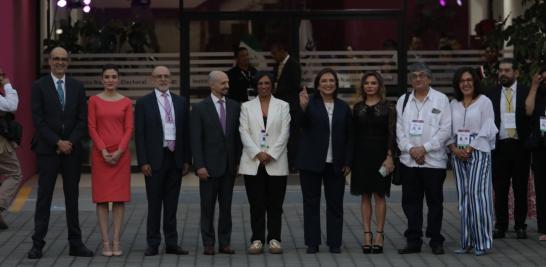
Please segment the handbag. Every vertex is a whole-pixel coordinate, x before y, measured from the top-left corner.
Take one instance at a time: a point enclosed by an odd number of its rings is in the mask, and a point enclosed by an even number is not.
[[[17,143],[17,145],[20,145],[23,131],[23,128],[21,124],[16,121],[14,115],[11,113],[6,113],[2,116],[0,116],[0,135],[7,139],[9,141],[11,141]]]
[[[400,168],[401,163],[400,162],[400,156],[401,152],[398,147],[398,145],[397,144],[393,155],[393,159],[394,169],[391,175],[391,181],[393,185],[401,185]],[[409,98],[410,92],[406,92],[404,99],[402,111],[402,116],[403,114]]]

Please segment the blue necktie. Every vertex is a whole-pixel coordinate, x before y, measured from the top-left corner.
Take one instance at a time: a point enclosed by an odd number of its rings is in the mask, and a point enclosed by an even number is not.
[[[56,88],[59,99],[59,100],[61,104],[62,109],[64,110],[64,93],[62,85],[63,83],[62,79],[57,81],[57,86]]]

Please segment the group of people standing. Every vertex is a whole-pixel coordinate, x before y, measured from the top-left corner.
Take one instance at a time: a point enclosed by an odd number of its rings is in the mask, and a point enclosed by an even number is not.
[[[474,68],[460,68],[453,77],[454,98],[450,103],[446,95],[430,87],[432,72],[424,63],[415,63],[409,67],[409,79],[412,90],[401,96],[395,106],[386,100],[383,77],[377,72],[364,73],[360,86],[361,101],[352,108],[338,96],[339,81],[335,69],[325,68],[318,72],[314,81],[314,92],[299,88],[299,69],[282,46],[273,46],[272,54],[277,63],[274,73],[252,70],[243,64],[228,72],[212,71],[207,78],[211,94],[190,108],[188,99],[170,92],[170,70],[163,66],[154,67],[150,78],[155,90],[137,100],[133,113],[132,102],[116,90],[120,73],[115,65],[105,65],[102,72],[103,92],[86,100],[83,84],[65,75],[69,62],[68,52],[60,47],[51,50],[49,61],[51,73],[34,82],[32,90],[32,115],[36,130],[32,146],[37,155],[39,177],[32,250],[28,254],[29,259],[41,258],[49,222],[51,201],[57,174],[62,174],[71,255],[89,257],[95,254],[82,243],[78,217],[78,189],[82,151],[81,140],[87,128],[93,143],[91,156],[93,201],[96,205],[104,256],[122,256],[121,231],[125,202],[130,201],[130,156],[128,146],[134,131],[138,164],[144,174],[148,204],[145,256],[158,255],[162,225],[166,253],[184,255],[189,252],[179,246],[176,216],[182,176],[188,173],[191,165],[199,178],[201,215],[200,224],[204,255],[215,255],[218,242],[218,253],[235,254],[231,244],[231,207],[235,177],[242,173],[250,206],[252,236],[248,249],[249,254],[261,254],[267,248],[270,253],[283,253],[281,231],[283,207],[288,175],[294,169],[299,171],[303,199],[304,237],[308,253],[317,253],[321,244],[320,205],[323,186],[326,200],[326,242],[330,253],[341,253],[343,225],[343,201],[347,176],[351,173],[350,193],[361,196],[363,230],[362,253],[383,253],[386,199],[389,195],[392,175],[397,171],[402,187],[402,206],[407,219],[406,246],[397,252],[403,254],[420,252],[422,244],[423,199],[428,207],[426,237],[434,254],[444,254],[442,230],[443,190],[449,149],[458,192],[461,229],[459,248],[454,252],[484,255],[492,248],[493,238],[503,238],[508,228],[507,199],[510,182],[514,189],[516,204],[515,230],[518,238],[526,238],[526,193],[531,157],[534,172],[537,198],[537,222],[541,240],[546,240],[546,194],[544,160],[546,156],[546,68],[534,77],[530,90],[517,84],[517,63],[510,59],[503,59],[499,66],[500,87],[482,91]],[[256,90],[257,98],[241,103],[227,97],[233,82],[232,75],[239,76]],[[214,227],[215,205],[219,206],[217,236]],[[112,240],[109,227],[110,203],[112,207]],[[370,220],[375,207],[375,236]],[[235,55],[239,56],[245,49],[238,49]]]

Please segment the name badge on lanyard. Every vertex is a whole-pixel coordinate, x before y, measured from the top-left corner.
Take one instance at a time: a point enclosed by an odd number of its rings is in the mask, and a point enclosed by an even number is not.
[[[543,133],[546,132],[546,116],[541,116],[540,119],[540,129]]]
[[[504,125],[505,129],[516,129],[516,118],[515,113],[511,112],[505,112],[504,115]]]
[[[461,129],[457,131],[457,146],[460,147],[464,148],[469,146],[470,144],[471,138],[470,131],[466,129]]]
[[[165,136],[165,140],[176,140],[176,132],[175,123],[170,123],[166,122],[164,127],[165,131],[164,136]]]
[[[411,136],[420,136],[423,134],[424,126],[424,121],[422,120],[412,120],[410,123],[410,130],[409,132]]]

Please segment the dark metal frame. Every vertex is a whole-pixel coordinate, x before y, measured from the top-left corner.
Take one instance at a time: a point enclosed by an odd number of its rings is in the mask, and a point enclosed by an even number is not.
[[[184,9],[183,0],[179,0],[180,4],[179,8],[181,28],[180,29],[180,93],[186,96],[190,96],[190,50],[189,46],[190,34],[190,21],[217,20],[249,20],[273,18],[289,18],[294,21],[296,26],[299,26],[300,21],[306,19],[337,20],[351,19],[372,20],[392,20],[397,21],[398,45],[397,53],[398,67],[398,85],[400,94],[405,93],[407,86],[407,75],[406,71],[407,65],[406,16],[407,4],[407,0],[403,0],[403,5],[402,9],[390,9],[326,10],[282,10],[260,11],[196,11]],[[293,38],[292,48],[299,48],[299,27],[294,27],[291,31]],[[299,49],[290,49],[293,56],[299,59]]]

